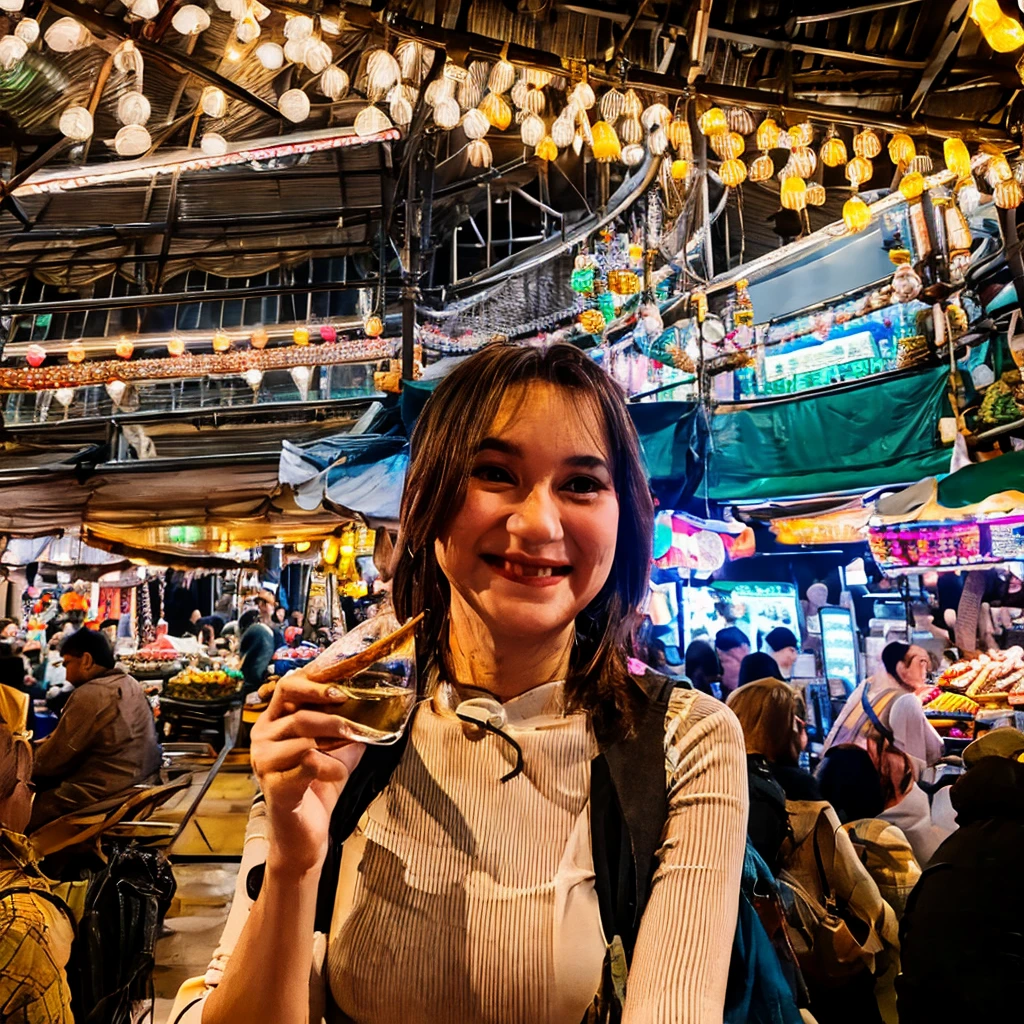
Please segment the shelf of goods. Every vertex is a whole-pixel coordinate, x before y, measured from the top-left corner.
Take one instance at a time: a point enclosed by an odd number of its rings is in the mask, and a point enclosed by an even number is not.
[[[242,673],[230,667],[217,667],[210,669],[203,669],[190,665],[168,680],[163,689],[162,696],[179,700],[211,701],[224,699],[233,695],[240,689],[243,681]]]

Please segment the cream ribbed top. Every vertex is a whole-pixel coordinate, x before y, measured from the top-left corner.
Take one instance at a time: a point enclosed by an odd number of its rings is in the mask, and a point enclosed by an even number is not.
[[[327,954],[327,973],[333,996],[347,1018],[360,1024],[408,1021],[420,1024],[579,1024],[600,986],[605,945],[595,888],[589,824],[590,762],[598,750],[586,716],[562,714],[562,685],[553,682],[503,704],[507,731],[523,748],[524,773],[504,784],[499,781],[515,761],[514,749],[501,738],[466,726],[453,715],[460,698],[476,695],[446,687],[414,716],[408,747],[387,788],[372,803],[344,851],[338,898]],[[721,1022],[746,828],[746,778],[743,740],[737,721],[723,705],[693,690],[674,693],[665,726],[670,809],[651,897],[645,913],[629,979],[625,1022]]]

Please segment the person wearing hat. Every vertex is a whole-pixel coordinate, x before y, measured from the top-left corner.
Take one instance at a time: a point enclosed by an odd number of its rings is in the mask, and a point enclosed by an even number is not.
[[[1024,919],[1024,889],[1016,882],[1024,852],[1024,733],[1010,727],[993,730],[967,746],[962,754],[967,771],[952,787],[951,798],[959,828],[939,846],[929,867],[910,896],[900,931],[902,974],[895,980],[900,1024],[933,1024],[937,1021],[991,1021],[1020,1010],[1024,997],[1024,941],[1021,924]]]
[[[714,645],[722,668],[722,689],[725,697],[739,686],[739,671],[742,661],[750,652],[750,645],[748,637],[739,627],[730,626],[720,629],[714,638]]]
[[[768,654],[761,652],[755,652],[745,656],[740,664],[738,683],[738,688],[756,681],[774,678],[781,681],[785,681],[781,670],[776,660]]]
[[[775,627],[765,637],[765,643],[769,654],[775,661],[779,668],[782,678],[788,682],[791,676],[794,664],[799,654],[799,643],[794,633],[786,627]]]

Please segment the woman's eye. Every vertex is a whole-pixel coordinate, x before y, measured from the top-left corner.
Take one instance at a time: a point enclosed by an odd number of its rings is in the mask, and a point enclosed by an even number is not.
[[[514,481],[509,471],[502,467],[494,465],[483,465],[475,468],[472,472],[473,477],[487,483],[510,483]]]
[[[581,476],[572,478],[564,487],[574,494],[593,494],[603,489],[602,484],[597,480],[590,477]]]

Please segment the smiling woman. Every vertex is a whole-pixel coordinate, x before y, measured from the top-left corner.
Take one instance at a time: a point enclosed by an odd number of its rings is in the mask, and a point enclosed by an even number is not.
[[[425,1024],[603,1024],[610,1021],[697,1024],[722,1020],[744,849],[747,789],[742,735],[732,711],[712,698],[640,669],[628,657],[651,556],[652,509],[635,432],[616,384],[583,353],[567,345],[541,349],[492,346],[468,359],[442,381],[421,415],[414,435],[391,584],[397,617],[424,615],[416,645],[423,698],[396,746],[364,748],[339,738],[338,718],[319,710],[340,698],[300,670],[279,681],[268,709],[252,731],[252,758],[265,798],[254,806],[248,836],[264,838],[265,865],[243,866],[243,881],[208,980],[218,985],[188,1022],[344,1020],[364,1024],[412,1020]],[[325,981],[310,1004],[309,972]]]

